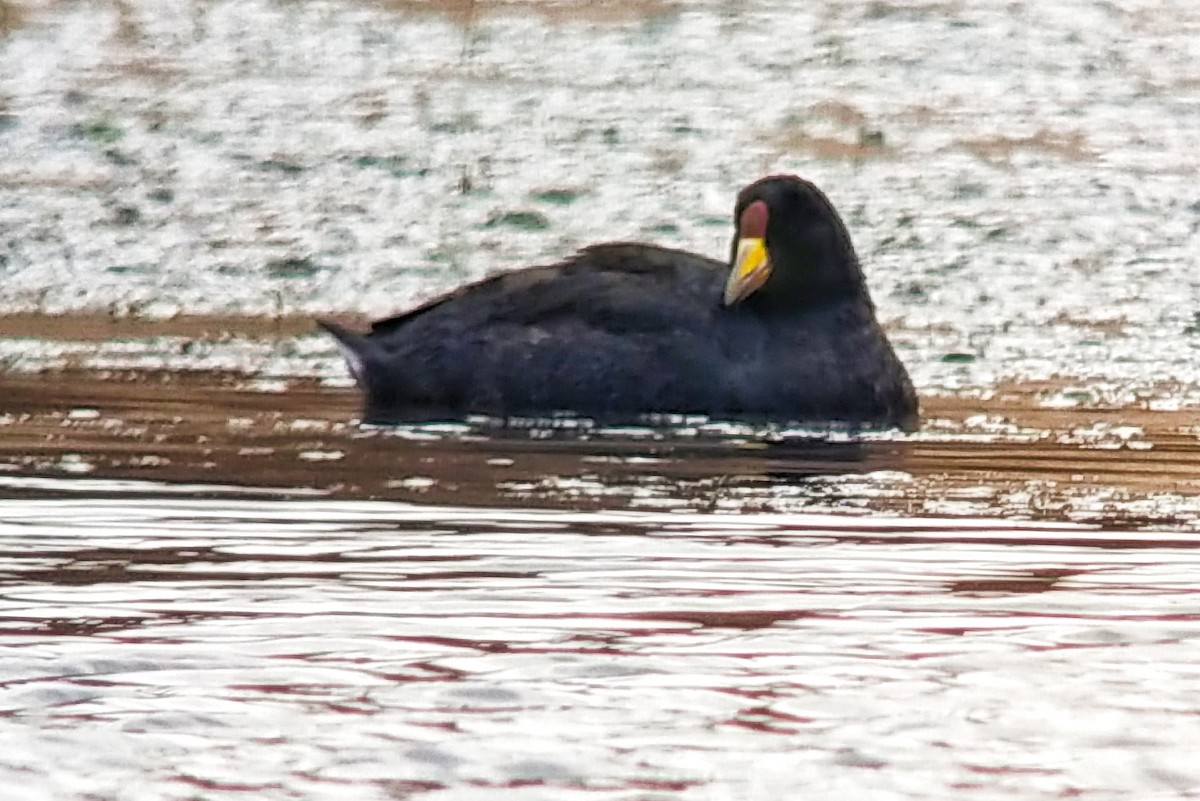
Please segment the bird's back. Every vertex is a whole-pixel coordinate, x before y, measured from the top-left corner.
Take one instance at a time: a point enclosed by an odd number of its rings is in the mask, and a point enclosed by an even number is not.
[[[396,334],[450,325],[460,330],[498,325],[541,326],[580,323],[607,330],[661,329],[673,320],[695,319],[699,310],[715,305],[714,291],[718,291],[725,267],[720,262],[682,251],[641,244],[616,243],[589,247],[569,259],[553,265],[523,269],[493,276],[455,291],[415,310],[372,324],[371,336],[382,344],[397,343]]]
[[[644,404],[668,402],[663,364],[690,359],[687,343],[698,346],[719,310],[718,300],[724,267],[720,262],[680,251],[646,245],[618,243],[590,247],[562,263],[505,273],[465,287],[405,314],[375,323],[361,346],[370,417],[402,419],[439,410],[514,415],[569,410],[584,414],[616,413],[650,409]]]

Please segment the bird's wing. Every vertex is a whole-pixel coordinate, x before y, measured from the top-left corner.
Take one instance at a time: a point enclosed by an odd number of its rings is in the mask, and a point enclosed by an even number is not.
[[[528,326],[552,325],[562,321],[613,331],[653,330],[672,326],[673,320],[707,312],[718,304],[725,267],[722,263],[687,252],[640,244],[617,243],[589,247],[561,263],[500,274],[464,287],[410,312],[374,323],[372,335],[386,334],[432,314],[456,316],[464,327],[493,324]]]

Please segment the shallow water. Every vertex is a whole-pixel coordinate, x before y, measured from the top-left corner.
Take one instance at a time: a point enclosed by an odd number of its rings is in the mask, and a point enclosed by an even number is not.
[[[93,497],[74,482],[59,482],[56,499],[0,501],[0,624],[7,656],[0,663],[0,775],[26,799],[105,798],[780,798],[800,792],[820,798],[1188,798],[1200,784],[1195,752],[1200,629],[1194,576],[1200,565],[1194,537],[1152,531],[1136,536],[1077,526],[790,514],[553,513],[375,502],[199,500],[171,495]]]
[[[579,246],[607,239],[648,239],[720,256],[727,252],[731,203],[737,188],[768,171],[799,172],[824,187],[848,221],[884,321],[923,393],[947,393],[1063,376],[1078,382],[1076,397],[1124,405],[1154,402],[1197,406],[1200,202],[1194,177],[1200,169],[1200,10],[1189,0],[1113,3],[739,2],[309,2],[146,2],[29,5],[0,41],[0,243],[0,310],[156,319],[185,314],[389,314],[486,272],[560,259]],[[101,366],[116,361],[343,376],[332,342],[312,336],[274,348],[177,354],[178,340],[136,355],[118,347],[83,356]],[[0,358],[14,370],[61,364],[60,353],[1,336]]]
[[[1200,517],[1200,283],[1194,260],[1200,246],[1200,13],[1192,3],[791,2],[277,2],[250,0],[43,3],[0,0],[0,749],[0,785],[27,799],[664,799],[1175,798],[1200,796],[1196,591]],[[858,438],[695,420],[613,430],[538,421],[360,429],[355,395],[331,342],[312,333],[312,313],[361,323],[495,270],[554,260],[597,239],[645,239],[722,255],[735,189],[767,171],[799,172],[823,186],[849,223],[881,315],[922,395],[922,430]]]
[[[77,371],[45,375],[9,375],[0,409],[0,474],[32,480],[69,477],[267,488],[273,492],[344,499],[402,500],[458,506],[702,511],[731,513],[817,511],[840,513],[994,518],[1098,524],[1108,529],[1174,528],[1200,530],[1200,429],[1188,411],[1046,408],[1040,394],[1001,391],[988,399],[927,398],[922,430],[908,436],[889,431],[862,435],[752,426],[697,418],[666,424],[604,428],[579,420],[486,420],[387,428],[357,426],[358,392],[309,380],[271,382],[230,374]]]
[[[10,376],[0,439],[0,697],[0,782],[22,786],[22,799],[435,798],[775,799],[800,793],[817,798],[1182,798],[1197,793],[1196,728],[1200,624],[1197,608],[1200,443],[1180,412],[1143,413],[1136,426],[1099,424],[1078,412],[993,400],[990,413],[944,402],[919,434],[815,439],[809,433],[712,423],[623,429],[496,428],[488,422],[370,430],[353,426],[354,392],[298,382],[278,393],[227,375]]]

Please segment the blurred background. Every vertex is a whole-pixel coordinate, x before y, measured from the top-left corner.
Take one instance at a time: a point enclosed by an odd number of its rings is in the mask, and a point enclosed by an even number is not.
[[[1127,3],[839,0],[820,3],[639,0],[393,0],[389,2],[0,0],[0,358],[9,370],[124,364],[171,367],[237,366],[279,375],[344,375],[330,342],[312,335],[310,315],[331,313],[353,320],[385,315],[492,272],[558,260],[584,244],[615,239],[647,240],[724,257],[737,189],[767,172],[798,172],[824,188],[848,222],[883,320],[923,394],[989,392],[1013,382],[1056,382],[1044,392],[1047,403],[1196,404],[1200,316],[1195,255],[1200,249],[1200,8],[1182,0]]]

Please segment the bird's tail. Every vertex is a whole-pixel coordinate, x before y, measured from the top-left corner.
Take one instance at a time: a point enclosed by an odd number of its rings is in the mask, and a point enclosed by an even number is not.
[[[317,320],[317,325],[333,336],[357,384],[362,388],[367,388],[367,371],[371,353],[373,349],[367,337],[353,332],[333,322],[326,320]]]

